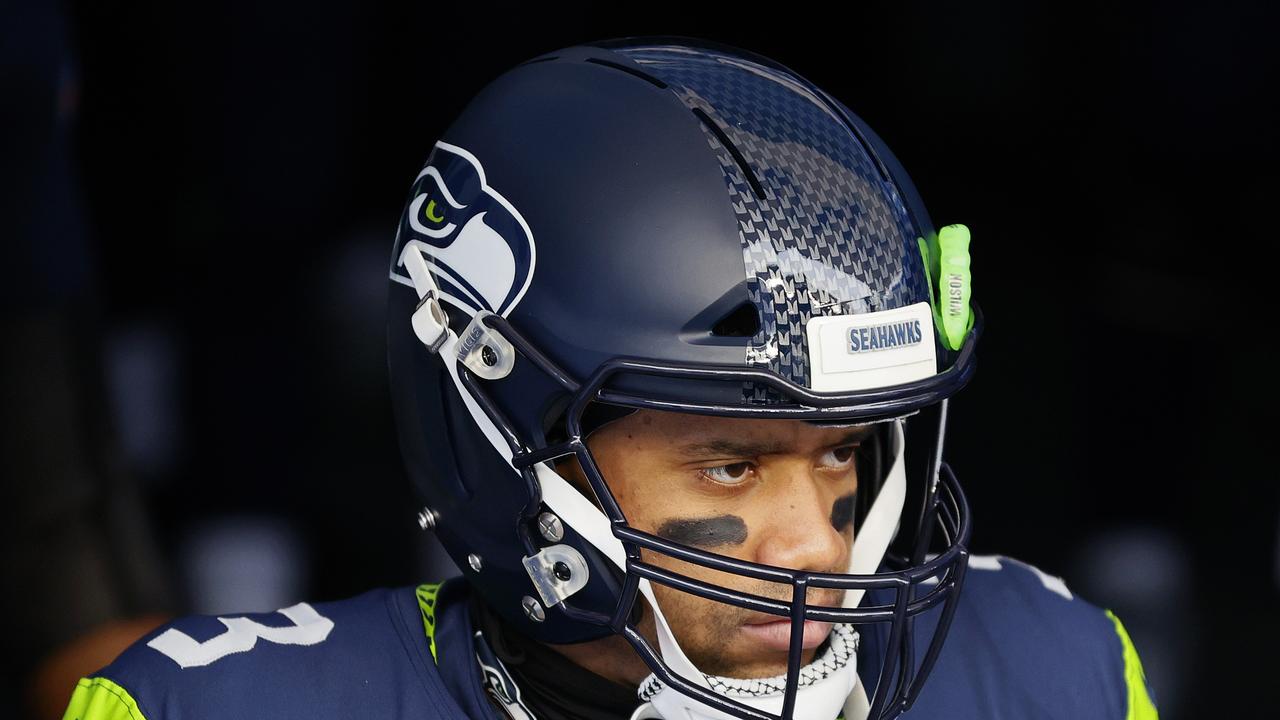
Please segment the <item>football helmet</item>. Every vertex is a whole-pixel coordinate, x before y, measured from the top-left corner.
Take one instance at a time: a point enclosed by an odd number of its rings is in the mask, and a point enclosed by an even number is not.
[[[693,718],[893,718],[911,705],[941,648],[965,572],[970,516],[962,490],[942,456],[948,399],[972,377],[982,317],[971,296],[967,229],[959,224],[935,230],[909,178],[883,142],[842,103],[786,66],[744,49],[685,36],[643,36],[586,43],[546,53],[508,69],[474,96],[431,149],[406,201],[391,256],[388,325],[391,392],[406,469],[426,505],[419,516],[494,610],[534,639],[557,645],[622,634],[653,672],[641,686],[638,717]],[[871,425],[875,431],[859,451],[850,566],[846,573],[822,573],[753,563],[670,540],[630,525],[585,442],[592,430],[639,408],[750,418],[780,418],[834,425]],[[654,598],[653,583],[790,621],[787,673],[775,678],[737,679],[703,673],[686,657]],[[743,592],[647,563],[641,550],[785,588],[787,601]],[[856,672],[859,627],[888,627],[876,683],[865,689]],[[834,623],[824,651],[805,665],[800,642],[805,619]],[[555,470],[557,459],[576,457],[595,497],[586,497]],[[940,616],[918,654],[913,620],[936,607]],[[844,590],[840,608],[807,604],[809,588]],[[636,627],[644,607],[656,615],[656,648]]]

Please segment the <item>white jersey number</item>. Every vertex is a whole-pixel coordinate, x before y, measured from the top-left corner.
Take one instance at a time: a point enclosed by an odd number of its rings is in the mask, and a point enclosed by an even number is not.
[[[172,659],[182,668],[204,666],[233,653],[245,652],[253,648],[259,638],[278,644],[311,645],[324,641],[334,626],[333,621],[321,615],[304,602],[276,611],[293,621],[294,625],[282,627],[266,626],[245,617],[217,618],[228,630],[201,643],[180,630],[170,628],[146,644]]]

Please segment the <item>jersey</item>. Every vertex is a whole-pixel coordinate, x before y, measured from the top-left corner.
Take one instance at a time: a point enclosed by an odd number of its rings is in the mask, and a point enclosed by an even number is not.
[[[474,625],[466,603],[470,586],[460,577],[439,584],[377,589],[341,601],[294,605],[271,613],[183,617],[150,631],[104,668],[80,680],[63,720],[210,720],[217,718],[296,720],[471,718],[475,720],[531,719],[517,688]],[[1158,716],[1137,653],[1118,617],[1072,594],[1062,581],[1032,566],[1001,556],[973,556],[943,649],[914,706],[902,716],[909,719],[988,720],[1042,718],[1109,720],[1153,720]],[[887,635],[874,625],[860,628],[859,672],[864,681],[874,681]],[[919,617],[918,643],[926,643],[938,614],[931,611]]]

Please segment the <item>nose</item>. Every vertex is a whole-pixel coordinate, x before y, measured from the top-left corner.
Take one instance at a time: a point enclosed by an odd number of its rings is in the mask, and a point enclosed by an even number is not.
[[[773,508],[762,531],[757,550],[757,562],[785,568],[815,572],[845,572],[849,557],[849,544],[845,537],[833,527],[831,520],[833,506],[837,498],[828,481],[816,476],[805,462],[797,462],[774,468],[774,475],[767,484],[775,489],[770,498]]]

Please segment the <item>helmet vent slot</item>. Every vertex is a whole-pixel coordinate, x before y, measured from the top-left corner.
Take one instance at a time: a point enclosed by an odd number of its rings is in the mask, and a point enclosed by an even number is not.
[[[725,337],[753,337],[760,331],[760,320],[758,310],[755,304],[748,301],[743,303],[735,308],[716,323],[711,330],[713,335]]]
[[[700,108],[695,107],[691,109],[707,127],[716,135],[720,142],[730,153],[751,186],[754,193],[759,200],[765,200],[765,194],[759,181],[748,165],[746,160],[717,123],[704,111]]]
[[[608,67],[625,72],[652,84],[662,89],[666,89],[669,86],[665,82],[655,77],[637,69],[618,63],[598,58],[588,58],[584,61]]]

